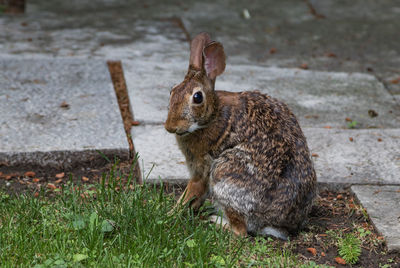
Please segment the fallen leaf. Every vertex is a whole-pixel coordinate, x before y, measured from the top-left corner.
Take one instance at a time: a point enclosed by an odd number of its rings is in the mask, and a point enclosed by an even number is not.
[[[351,137],[349,137],[349,141],[352,142],[353,142],[354,139]]]
[[[365,69],[369,72],[373,72],[374,71],[373,68],[369,67],[368,67]]]
[[[392,80],[391,79],[390,83],[395,84],[396,84],[400,83],[400,77],[397,78]]]
[[[379,116],[378,115],[378,113],[374,110],[370,109],[369,111],[368,109],[368,115],[372,118]]]
[[[48,188],[53,190],[57,188],[54,184],[50,183],[48,183],[47,185],[47,189]]]
[[[269,51],[270,54],[273,54],[277,52],[277,49],[275,48],[271,48]]]
[[[327,234],[319,234],[320,237],[327,237]]]
[[[347,118],[346,116],[345,121],[350,122],[352,121],[352,119],[348,117]]]
[[[140,122],[138,121],[133,120],[132,122],[131,120],[131,125],[133,126],[137,126],[140,125]]]
[[[313,119],[317,119],[320,117],[317,115],[305,115],[304,117],[308,119],[313,118]]]
[[[57,184],[58,184],[62,182],[62,179],[59,179],[54,182]]]
[[[82,179],[84,182],[88,182],[89,180],[89,178],[88,178],[84,176],[83,175]]]
[[[38,197],[39,196],[39,192],[35,192],[34,195],[34,197]]]
[[[327,255],[323,252],[321,252],[321,256],[325,257]]]
[[[61,173],[59,173],[54,176],[58,179],[62,179],[65,175],[65,173],[63,172]]]
[[[384,240],[384,237],[382,236],[378,236],[377,239],[380,240]]]
[[[314,256],[316,256],[317,252],[318,251],[314,248],[307,248],[308,253],[309,252]]]
[[[340,194],[338,194],[336,198],[339,200],[343,199],[343,196]]]
[[[3,175],[2,171],[1,173],[0,171],[0,177],[4,176]]]
[[[349,208],[354,208],[356,206],[353,204],[349,204],[349,206],[348,204]]]
[[[5,180],[9,180],[13,177],[11,175],[7,175],[6,177],[5,175]]]
[[[27,173],[26,171],[24,175],[27,177],[33,177],[37,174],[35,172],[31,171],[27,171]]]
[[[336,57],[338,56],[334,53],[330,52],[325,54],[327,55],[325,56],[330,57]]]
[[[325,129],[331,129],[333,127],[329,126],[324,126]]]
[[[60,104],[61,109],[62,108],[67,109],[71,106],[69,104],[64,101]]]
[[[380,138],[377,139],[378,142],[382,142],[383,140]]]
[[[307,64],[305,63],[304,63],[300,65],[300,68],[305,70],[309,68]]]
[[[316,153],[312,153],[312,157],[318,157],[320,156]]]
[[[39,178],[35,178],[31,181],[35,183],[36,183],[40,181],[40,179]]]
[[[185,163],[185,161],[179,161],[178,164],[180,164],[184,165]]]
[[[336,257],[335,260],[338,264],[345,265],[346,263],[346,261],[340,257]]]

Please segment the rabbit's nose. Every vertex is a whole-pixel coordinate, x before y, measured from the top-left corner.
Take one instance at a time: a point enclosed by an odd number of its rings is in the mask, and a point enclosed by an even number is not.
[[[165,129],[169,132],[171,133],[175,133],[177,131],[177,127],[176,125],[171,123],[172,119],[171,121],[169,117],[164,124]]]
[[[172,126],[169,124],[165,123],[164,126],[167,131],[171,133],[175,133],[177,129],[176,127]]]

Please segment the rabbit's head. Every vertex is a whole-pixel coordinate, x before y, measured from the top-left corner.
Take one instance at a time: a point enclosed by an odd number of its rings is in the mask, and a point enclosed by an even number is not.
[[[191,45],[190,59],[188,72],[181,83],[173,87],[170,93],[169,110],[165,127],[168,132],[175,133],[180,136],[187,135],[194,132],[199,129],[207,127],[208,123],[212,120],[216,113],[218,102],[214,88],[216,77],[224,71],[225,67],[225,56],[223,47],[221,43],[212,41],[207,33],[200,33],[192,40]]]

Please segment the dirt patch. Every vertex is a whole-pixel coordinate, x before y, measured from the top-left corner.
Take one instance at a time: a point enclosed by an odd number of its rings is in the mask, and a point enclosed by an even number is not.
[[[324,264],[339,267],[348,267],[351,265],[341,265],[336,262],[335,258],[339,256],[338,249],[338,235],[343,237],[347,234],[352,233],[361,241],[361,254],[358,262],[350,267],[381,267],[380,265],[390,264],[385,267],[400,267],[400,255],[396,253],[388,254],[383,237],[378,234],[374,228],[366,212],[355,200],[352,194],[348,192],[331,192],[325,191],[320,193],[316,203],[313,208],[309,218],[309,224],[305,230],[292,239],[293,252],[298,253],[303,259],[313,261],[319,264]],[[316,249],[314,253],[312,249]]]

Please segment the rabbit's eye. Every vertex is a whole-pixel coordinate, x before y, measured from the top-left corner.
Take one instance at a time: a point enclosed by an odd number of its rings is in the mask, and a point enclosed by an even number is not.
[[[193,102],[197,104],[198,104],[202,103],[203,99],[203,97],[202,92],[199,91],[197,92],[193,95]]]

